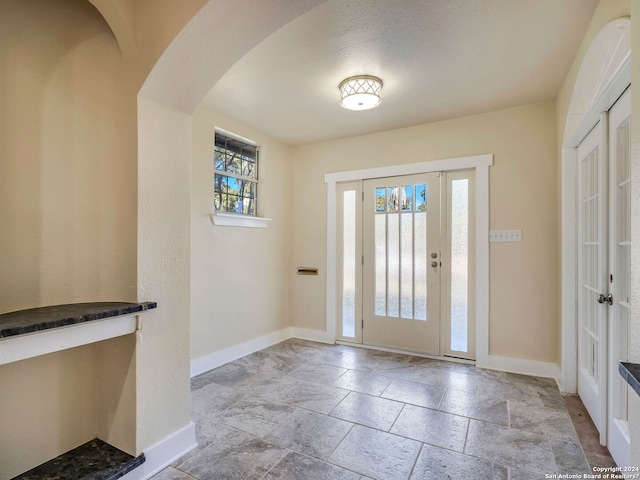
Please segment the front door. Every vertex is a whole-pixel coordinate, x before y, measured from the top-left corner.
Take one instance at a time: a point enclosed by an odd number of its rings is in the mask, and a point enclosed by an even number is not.
[[[399,348],[405,350],[436,353],[440,352],[441,237],[441,173],[430,173],[409,176],[368,180],[364,182],[363,227],[363,251],[364,255],[363,278],[363,312],[364,316],[363,343],[371,345]]]

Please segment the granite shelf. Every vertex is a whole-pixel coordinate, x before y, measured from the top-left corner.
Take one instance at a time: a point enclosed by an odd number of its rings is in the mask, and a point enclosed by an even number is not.
[[[137,303],[115,302],[94,302],[92,303],[82,303],[48,306],[0,314],[0,338],[29,333],[107,318],[149,310],[157,307],[156,303],[150,302]]]
[[[95,439],[47,462],[12,479],[15,480],[115,480],[130,472],[145,462],[144,454],[134,457],[98,439]]]
[[[625,379],[638,395],[640,395],[640,364],[620,362],[619,367],[619,371]]]
[[[0,314],[0,365],[5,364],[108,339],[132,333],[140,329],[141,324],[140,313],[156,308],[157,304],[153,302],[132,303],[124,302],[94,302],[49,306]]]

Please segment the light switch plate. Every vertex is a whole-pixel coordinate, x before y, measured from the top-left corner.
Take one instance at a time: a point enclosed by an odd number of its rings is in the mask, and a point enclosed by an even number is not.
[[[489,240],[491,243],[514,242],[522,242],[522,231],[519,229],[515,230],[491,230],[489,233]]]

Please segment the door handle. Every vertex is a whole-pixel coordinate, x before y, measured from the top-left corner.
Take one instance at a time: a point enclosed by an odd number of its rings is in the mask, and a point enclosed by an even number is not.
[[[613,305],[613,298],[612,294],[608,294],[606,297],[604,294],[599,294],[597,297],[597,302],[601,304],[605,303],[606,301],[609,305]]]

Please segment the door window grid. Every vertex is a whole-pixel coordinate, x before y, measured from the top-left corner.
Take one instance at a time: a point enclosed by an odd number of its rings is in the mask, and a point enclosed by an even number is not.
[[[374,226],[375,256],[375,304],[374,311],[375,315],[420,320],[427,320],[426,302],[427,294],[426,272],[427,274],[426,215],[428,189],[426,184],[419,184],[389,187],[376,187],[376,193]]]
[[[583,367],[597,385],[599,380],[598,367],[598,340],[597,330],[598,306],[595,301],[600,290],[598,285],[600,276],[599,261],[600,252],[599,221],[598,217],[600,197],[598,179],[599,173],[598,149],[595,149],[581,161],[582,191],[581,197],[582,221],[582,265],[581,286],[583,290],[582,301],[582,309],[584,317],[584,348]]]
[[[226,135],[216,132],[214,140],[214,206],[217,211],[221,211],[256,216],[257,212],[258,164],[259,148]]]

